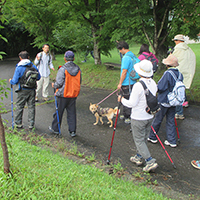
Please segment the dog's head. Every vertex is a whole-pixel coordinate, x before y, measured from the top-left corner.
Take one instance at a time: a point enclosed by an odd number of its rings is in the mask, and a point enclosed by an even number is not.
[[[98,106],[99,105],[95,104],[90,103],[89,110],[94,114],[97,110]]]

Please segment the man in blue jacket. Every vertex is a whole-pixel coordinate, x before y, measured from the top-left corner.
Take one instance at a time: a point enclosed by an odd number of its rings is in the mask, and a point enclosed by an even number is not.
[[[160,127],[163,119],[166,115],[166,139],[163,144],[170,146],[171,147],[175,147],[177,146],[176,141],[176,133],[175,122],[174,120],[176,107],[169,104],[169,101],[167,96],[173,89],[175,85],[175,80],[169,71],[170,70],[174,73],[176,77],[178,77],[180,72],[179,71],[176,67],[180,64],[178,64],[178,60],[174,55],[170,55],[165,59],[163,59],[162,63],[165,64],[168,69],[169,70],[165,71],[162,77],[159,81],[157,87],[158,85],[158,101],[160,104],[161,109],[156,115],[152,123],[152,125],[156,132],[158,133]],[[157,139],[155,134],[154,133],[151,129],[150,134],[148,140],[149,141],[153,143],[157,143]],[[180,80],[183,81],[183,76],[181,73],[181,77]]]
[[[16,103],[15,122],[15,126],[18,128],[23,128],[22,122],[23,110],[26,103],[27,101],[28,109],[28,118],[29,128],[31,131],[34,127],[35,121],[35,97],[36,91],[35,93],[36,87],[36,86],[32,88],[29,87],[24,85],[23,82],[24,75],[27,68],[28,67],[33,67],[37,73],[37,78],[35,79],[39,80],[40,79],[40,75],[37,68],[29,59],[29,54],[27,51],[23,51],[19,53],[20,62],[16,65],[16,68],[12,79],[9,79],[10,84],[13,85],[18,84],[19,86],[18,90],[16,90],[17,94],[18,94]]]
[[[134,65],[138,62],[141,61],[129,50],[129,46],[126,42],[122,41],[117,43],[117,48],[119,51],[123,56],[121,64],[121,69],[120,80],[118,85],[117,88],[121,90],[121,94],[125,99],[129,99],[132,87],[137,82],[132,80],[129,77]],[[120,116],[120,119],[124,119],[124,122],[128,124],[132,123],[131,122],[130,118],[131,112],[131,108],[127,108],[126,106],[123,106],[123,115]]]

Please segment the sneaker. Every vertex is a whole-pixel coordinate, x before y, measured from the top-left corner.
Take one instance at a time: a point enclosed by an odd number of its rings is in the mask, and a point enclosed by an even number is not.
[[[74,132],[69,132],[69,133],[71,137],[75,137],[76,135],[76,133]]]
[[[59,134],[59,132],[53,130],[51,126],[49,126],[49,130],[53,133],[55,134]]]
[[[188,101],[186,101],[181,105],[186,108],[189,106]]]
[[[46,97],[42,99],[45,101],[49,101],[49,98]]]
[[[23,125],[21,124],[17,125],[19,124],[15,124],[15,127],[18,129],[22,129],[23,127]]]
[[[34,126],[29,126],[29,130],[33,130]]]
[[[141,158],[136,155],[134,157],[130,157],[130,161],[134,163],[139,166],[140,165],[144,164],[143,163],[143,162],[142,158]]]
[[[164,144],[173,148],[177,146],[177,144],[172,144],[167,141],[169,140],[165,140],[164,143]]]
[[[119,117],[122,121],[124,119],[124,115],[120,115],[120,117]]]
[[[184,115],[175,114],[175,118],[178,119],[184,120],[183,119],[185,118]]]
[[[196,168],[196,169],[200,169],[200,160],[192,160],[191,162],[192,166]]]
[[[146,165],[143,169],[144,172],[148,172],[153,171],[158,167],[158,165],[155,161],[154,163],[146,164]]]
[[[35,98],[35,102],[38,102],[39,101],[37,97]]]
[[[147,142],[148,141],[154,144],[158,142],[158,140],[154,140],[149,138],[147,138]]]
[[[87,62],[86,61],[85,59],[84,61],[80,61],[83,63]]]
[[[131,122],[130,118],[127,118],[123,121],[127,124],[130,124]]]

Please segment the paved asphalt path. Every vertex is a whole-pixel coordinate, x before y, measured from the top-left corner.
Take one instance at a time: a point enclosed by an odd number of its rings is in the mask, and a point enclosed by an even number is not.
[[[192,159],[200,159],[200,125],[199,121],[200,117],[200,106],[190,105],[189,107],[184,109],[185,120],[177,120],[180,137],[180,143],[177,148],[173,148],[165,146],[167,151],[175,164],[177,168],[175,170],[165,152],[159,143],[155,144],[148,143],[148,146],[153,157],[156,158],[159,165],[155,173],[151,173],[152,179],[157,180],[159,184],[165,188],[166,192],[175,191],[187,196],[191,194],[200,198],[200,171],[192,167],[190,163]],[[80,94],[77,100],[77,137],[72,139],[68,134],[68,129],[66,121],[66,113],[64,113],[63,121],[61,129],[62,135],[71,142],[75,141],[78,146],[82,146],[89,151],[95,152],[96,157],[104,162],[107,161],[113,130],[106,123],[106,119],[104,119],[104,125],[99,124],[94,127],[95,118],[89,110],[89,103],[97,103],[112,92],[112,91],[98,89],[92,89],[82,86]],[[112,151],[110,162],[113,163],[119,161],[131,174],[133,173],[142,172],[142,168],[136,166],[129,161],[130,156],[135,155],[136,150],[130,130],[130,125],[126,125],[122,120],[118,119]],[[48,127],[52,121],[52,116],[55,111],[55,102],[42,105],[37,104],[36,109],[36,133],[40,134],[45,133],[49,134]],[[13,76],[15,65],[18,61],[17,58],[0,62],[0,79],[8,79]],[[114,94],[101,104],[102,107],[114,107],[118,106],[117,100],[117,96]],[[158,134],[163,143],[165,139],[165,119]],[[2,114],[2,118],[8,120],[11,127],[11,114],[10,112],[6,114]],[[23,121],[25,128],[28,127],[27,116],[27,109],[25,109]],[[3,100],[3,101],[7,109],[10,109],[10,94],[8,98]],[[53,90],[50,86],[49,89],[52,100],[53,98]],[[14,94],[14,101],[16,101],[16,94]],[[175,200],[178,196],[174,196]]]

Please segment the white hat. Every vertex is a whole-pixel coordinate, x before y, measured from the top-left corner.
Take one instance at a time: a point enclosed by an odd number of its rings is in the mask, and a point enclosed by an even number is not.
[[[184,36],[181,34],[179,34],[175,36],[173,40],[172,38],[172,41],[177,41],[175,40],[181,41],[185,41]]]
[[[135,64],[134,67],[135,71],[140,75],[144,77],[151,77],[153,74],[153,66],[151,62],[151,61],[145,59],[141,61],[140,62]]]
[[[172,54],[170,54],[167,58],[162,60],[162,63],[169,66],[175,67],[179,65],[177,57]]]

